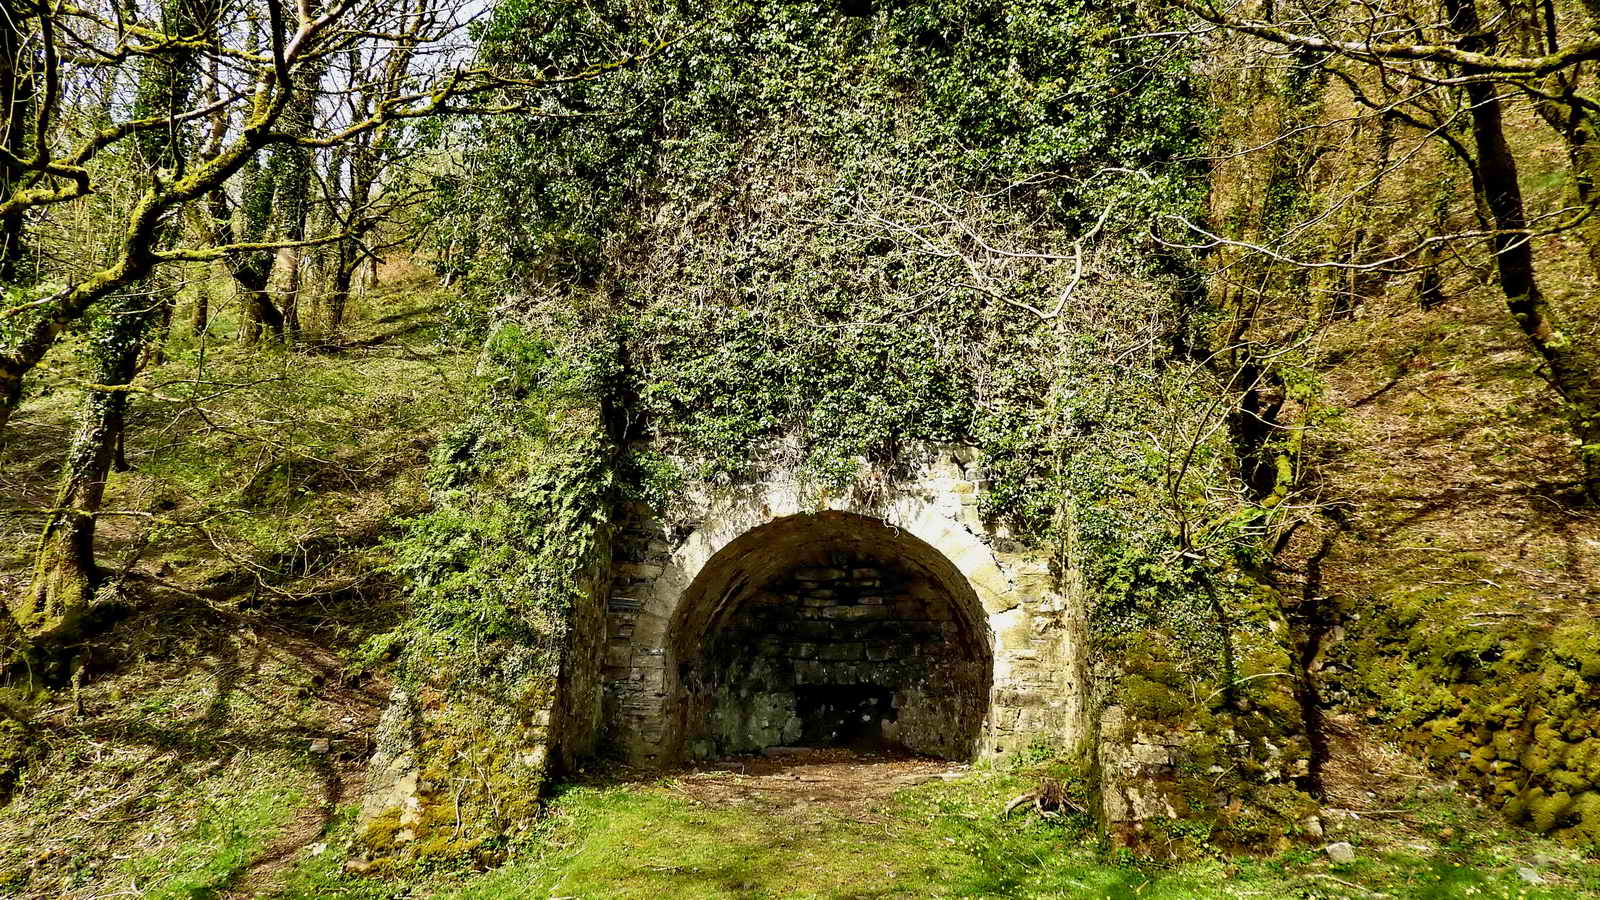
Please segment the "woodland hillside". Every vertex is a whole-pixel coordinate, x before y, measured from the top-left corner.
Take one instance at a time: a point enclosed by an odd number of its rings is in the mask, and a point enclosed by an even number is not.
[[[1566,0],[1339,0],[1333,3],[854,0],[795,2],[171,0],[87,5],[0,2],[0,897],[1600,897],[1600,9]]]

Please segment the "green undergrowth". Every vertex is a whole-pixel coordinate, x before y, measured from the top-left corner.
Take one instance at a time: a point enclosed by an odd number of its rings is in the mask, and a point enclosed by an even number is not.
[[[256,784],[238,795],[218,790],[177,846],[150,851],[127,862],[126,869],[129,884],[142,886],[142,896],[164,900],[187,900],[214,897],[235,880],[260,853],[266,840],[281,828],[303,798],[290,786]]]
[[[421,509],[428,449],[460,413],[460,387],[469,377],[473,356],[440,335],[439,310],[451,297],[428,278],[410,277],[382,285],[355,303],[351,322],[340,335],[307,334],[298,346],[239,346],[226,307],[205,335],[192,334],[182,306],[164,348],[165,361],[141,374],[131,409],[124,470],[111,475],[96,550],[106,580],[83,636],[0,686],[0,699],[15,718],[0,718],[0,898],[127,896],[210,897],[246,886],[277,840],[314,840],[324,824],[323,805],[359,775],[387,686],[358,660],[357,648],[370,636],[395,627],[403,601],[387,568],[395,519]],[[82,392],[71,354],[62,353],[33,380],[0,459],[0,497],[9,508],[38,505],[49,487]],[[0,580],[24,584],[32,538],[27,519],[7,519],[22,540],[0,540]]]
[[[1016,774],[979,772],[955,781],[906,789],[858,820],[822,805],[773,808],[751,800],[713,807],[692,799],[672,780],[644,784],[570,785],[560,788],[541,827],[510,846],[507,864],[491,871],[413,869],[382,880],[345,875],[334,852],[306,858],[288,874],[280,898],[394,896],[456,898],[543,897],[598,898],[865,898],[872,897],[1293,898],[1556,898],[1600,896],[1600,867],[1559,846],[1497,825],[1490,815],[1441,790],[1421,791],[1381,820],[1356,821],[1330,839],[1348,840],[1357,848],[1355,863],[1333,864],[1320,850],[1304,849],[1263,857],[1207,857],[1160,865],[1106,848],[1088,819],[1072,814],[1048,822],[1030,814],[1001,815],[1008,801],[1034,784]],[[1542,882],[1529,885],[1516,870],[1533,870]]]
[[[485,342],[469,397],[472,410],[434,448],[427,474],[430,508],[402,522],[400,534],[386,546],[395,555],[391,569],[406,586],[409,613],[394,629],[368,642],[367,655],[375,664],[393,658],[399,681],[416,701],[407,707],[420,738],[414,752],[420,780],[415,794],[421,810],[392,809],[368,822],[363,838],[381,866],[403,859],[473,855],[487,862],[500,857],[495,842],[528,826],[537,814],[544,771],[563,738],[582,741],[562,720],[569,711],[560,678],[563,662],[596,623],[602,574],[608,564],[614,451],[602,404],[614,359],[602,333],[560,344],[508,322]],[[595,612],[583,619],[580,606]]]

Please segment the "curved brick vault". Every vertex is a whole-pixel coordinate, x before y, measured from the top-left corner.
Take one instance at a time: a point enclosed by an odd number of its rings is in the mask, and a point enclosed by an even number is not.
[[[1070,746],[1085,736],[1086,689],[1077,604],[1040,560],[1005,552],[1005,537],[988,533],[977,514],[982,471],[957,451],[935,449],[900,479],[809,503],[796,480],[779,477],[734,489],[703,489],[675,516],[664,519],[640,508],[619,537],[607,618],[604,717],[608,743],[636,763],[669,763],[688,757],[757,750],[764,746],[842,737],[827,716],[857,712],[877,736],[932,754],[960,759],[1006,755],[1039,740]]]
[[[787,744],[889,742],[934,755],[967,760],[975,754],[989,702],[992,636],[974,590],[948,558],[922,540],[877,519],[839,510],[783,517],[744,533],[705,562],[671,614],[665,655],[676,661],[676,698],[669,697],[667,726],[692,757],[716,756]]]

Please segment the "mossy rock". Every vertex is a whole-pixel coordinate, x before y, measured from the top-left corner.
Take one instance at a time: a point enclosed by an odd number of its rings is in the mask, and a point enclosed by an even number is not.
[[[1544,775],[1560,764],[1566,753],[1566,744],[1561,738],[1559,730],[1552,727],[1548,721],[1541,721],[1533,730],[1528,745],[1517,759],[1521,766],[1536,776]]]
[[[392,809],[375,816],[366,823],[359,837],[360,843],[369,850],[378,853],[390,852],[396,849],[399,843],[397,836],[401,828],[399,818],[401,812],[397,809]]]
[[[1572,824],[1556,833],[1558,837],[1569,843],[1600,849],[1600,792],[1588,791],[1575,796],[1567,815]]]
[[[1589,623],[1577,622],[1558,629],[1550,637],[1550,653],[1565,664],[1574,668],[1582,678],[1600,680],[1600,633]]]
[[[1532,829],[1542,834],[1551,832],[1562,825],[1564,818],[1574,805],[1574,799],[1569,793],[1562,791],[1547,795],[1540,789],[1534,789],[1526,804],[1528,823]]]
[[[1121,686],[1124,707],[1131,717],[1152,721],[1168,721],[1180,718],[1192,703],[1189,698],[1166,685],[1135,673],[1124,676]]]
[[[1510,730],[1502,730],[1494,733],[1490,744],[1498,760],[1515,761],[1520,760],[1523,753],[1523,748],[1526,743],[1525,737],[1518,731]]]

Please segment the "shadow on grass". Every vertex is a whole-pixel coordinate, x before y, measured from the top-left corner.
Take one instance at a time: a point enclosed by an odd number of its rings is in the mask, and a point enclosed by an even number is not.
[[[292,608],[280,605],[243,612],[143,576],[127,580],[125,601],[99,612],[98,628],[59,655],[64,664],[33,674],[59,699],[35,713],[29,726],[39,746],[13,824],[53,845],[90,847],[131,842],[154,823],[171,824],[174,811],[202,809],[192,832],[179,838],[178,847],[205,847],[150,875],[169,896],[212,897],[236,885],[252,871],[280,863],[326,834],[358,781],[371,751],[371,730],[387,701],[387,685],[364,674],[351,675],[328,638],[331,632],[345,646],[394,626],[399,606],[356,592],[332,593]],[[77,797],[85,788],[100,798],[85,832],[65,818],[46,815],[53,797]],[[43,862],[27,864],[33,884],[50,884],[65,876],[47,854]],[[216,776],[228,772],[259,773],[261,783],[217,783]],[[212,805],[226,801],[245,804],[239,811]],[[0,871],[19,862],[0,853]],[[291,783],[296,799],[281,793]]]

